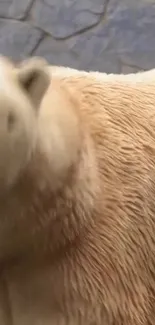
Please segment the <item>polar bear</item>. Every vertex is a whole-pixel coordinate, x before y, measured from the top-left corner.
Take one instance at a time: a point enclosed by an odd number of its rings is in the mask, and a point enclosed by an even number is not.
[[[16,66],[1,57],[0,62],[0,264],[1,268],[0,279],[0,324],[11,325],[155,325],[155,319],[155,181],[155,70],[128,75],[109,75],[96,72],[87,72],[61,67],[51,67],[40,58],[32,58]]]

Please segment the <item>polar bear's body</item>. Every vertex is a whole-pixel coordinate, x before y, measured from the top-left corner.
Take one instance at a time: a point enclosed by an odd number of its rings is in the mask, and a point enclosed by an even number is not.
[[[49,86],[37,108],[34,125],[35,132],[31,134],[30,149],[27,141],[25,151],[20,160],[22,165],[26,149],[28,153],[24,166],[18,165],[14,174],[14,167],[11,163],[14,151],[9,151],[6,162],[0,171],[0,176],[4,174],[0,196],[0,256],[1,274],[0,297],[0,324],[12,325],[155,325],[155,319],[155,117],[155,70],[126,76],[108,75],[95,72],[87,73],[61,67],[49,67],[46,71],[49,78]],[[31,90],[31,78],[23,82],[27,92],[21,87],[18,93],[28,97],[29,106],[28,115],[36,106],[36,96],[41,93],[35,89]],[[13,175],[10,186],[4,172],[11,165],[12,168],[9,175]],[[23,72],[19,79],[23,81]],[[2,150],[0,145],[0,160]],[[22,126],[25,119],[21,119]]]

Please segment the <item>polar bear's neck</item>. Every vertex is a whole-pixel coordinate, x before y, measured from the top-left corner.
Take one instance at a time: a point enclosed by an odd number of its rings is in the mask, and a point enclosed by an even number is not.
[[[48,177],[48,181],[44,187],[40,186],[38,179],[46,174],[41,175],[31,172],[26,171],[26,173],[13,190],[1,200],[0,207],[0,214],[1,218],[0,225],[0,265],[3,261],[32,255],[31,253],[35,255],[48,252],[54,252],[61,247],[72,243],[94,222],[93,217],[93,213],[98,194],[98,184],[94,158],[90,151],[85,150],[79,160],[78,166],[72,167],[64,185],[57,191],[53,193],[53,187],[50,188],[50,175],[46,169]]]

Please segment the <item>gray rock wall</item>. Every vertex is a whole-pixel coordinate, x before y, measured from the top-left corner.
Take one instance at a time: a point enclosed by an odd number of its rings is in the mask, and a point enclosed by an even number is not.
[[[104,72],[125,73],[139,70],[143,70],[155,67],[155,0],[34,0],[0,0],[0,53],[11,57],[16,61],[32,55],[37,55],[45,57],[52,64],[69,66],[80,69],[106,71]]]

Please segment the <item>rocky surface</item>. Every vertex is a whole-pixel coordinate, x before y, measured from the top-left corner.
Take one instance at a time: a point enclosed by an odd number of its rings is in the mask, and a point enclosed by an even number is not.
[[[104,72],[125,73],[139,70],[143,70],[155,67],[155,0],[34,0],[0,0],[0,53],[9,56],[17,61],[23,58],[33,55],[39,55],[45,57],[52,64],[71,66],[80,69],[106,71]]]

